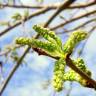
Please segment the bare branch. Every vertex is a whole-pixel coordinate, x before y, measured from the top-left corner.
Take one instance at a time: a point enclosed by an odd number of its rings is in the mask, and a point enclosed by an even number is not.
[[[12,51],[13,50],[17,48],[20,48],[22,46],[20,45],[10,45],[13,47],[8,48],[8,49],[1,52],[0,51],[0,56],[5,55],[6,55]]]
[[[45,26],[49,25],[52,20],[61,12],[74,2],[77,0],[68,0],[68,1],[63,3],[57,10],[49,19],[48,22],[46,22]]]
[[[0,87],[0,96],[1,96],[3,92],[7,85],[14,73],[20,65],[22,61],[25,57],[28,52],[29,52],[30,48],[29,46],[27,49],[26,47],[26,49],[22,56],[21,57],[14,66],[7,78],[6,78]]]
[[[16,8],[24,8],[37,9],[44,8],[55,9],[61,6],[63,4],[61,3],[56,3],[56,4],[42,5],[30,5],[32,6],[26,5],[14,5],[10,4],[12,5],[8,4],[0,4],[1,7],[3,8],[7,7]],[[83,8],[95,5],[96,2],[94,1],[91,2],[86,4],[74,5],[70,6],[69,5],[67,9],[74,9],[79,8]]]
[[[29,16],[27,17],[29,18],[25,18],[23,21],[25,22],[31,19],[32,17],[37,16],[43,13],[44,13],[49,10],[48,8],[45,8],[41,9],[33,13]],[[22,21],[18,22],[15,24],[5,29],[4,31],[0,32],[0,36],[2,36],[7,33],[14,28],[20,25],[21,24],[23,23],[21,22]]]
[[[64,28],[64,31],[62,32],[56,32],[56,34],[63,34],[67,32],[68,33],[69,32],[73,32],[71,31],[77,30],[87,25],[88,24],[96,21],[96,18],[92,18],[92,19],[85,22],[76,27],[72,29],[68,30]]]
[[[49,28],[52,30],[56,30],[58,28],[62,27],[67,24],[80,19],[90,15],[92,15],[96,13],[96,10],[94,10],[92,11],[87,13],[79,16],[71,19],[72,20],[67,20],[67,21],[60,24],[56,26]]]

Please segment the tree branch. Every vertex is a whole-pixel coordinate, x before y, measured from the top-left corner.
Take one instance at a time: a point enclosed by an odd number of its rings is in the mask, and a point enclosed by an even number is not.
[[[6,55],[12,51],[13,50],[21,47],[21,45],[9,45],[12,46],[5,49],[8,49],[0,52],[0,56]]]
[[[22,61],[25,57],[28,52],[29,52],[30,48],[29,46],[27,49],[26,47],[26,49],[22,56],[21,57],[14,66],[9,75],[8,76],[1,85],[0,88],[0,96],[1,96],[8,83],[15,72],[20,65]]]
[[[66,33],[77,30],[79,29],[92,22],[95,22],[96,20],[96,18],[92,18],[92,19],[85,22],[74,28],[69,30],[65,29],[64,28],[64,32],[56,32],[56,34],[62,34],[68,32]]]
[[[71,19],[72,20],[67,20],[67,21],[55,26],[50,28],[51,30],[55,30],[61,27],[62,27],[67,24],[80,19],[90,15],[92,15],[96,13],[96,10],[94,10],[92,11],[87,13],[79,16]]]
[[[87,80],[88,83],[86,87],[93,88],[95,88],[96,90],[96,81],[95,81],[92,79],[86,74],[84,72],[74,65],[70,57],[70,54],[68,54],[66,58],[66,62],[69,67],[71,68],[81,76],[86,80]],[[46,53],[46,52],[39,48],[33,48],[39,55],[43,55],[48,56],[50,57],[58,60],[60,58],[58,57],[54,57]]]
[[[68,0],[68,1],[63,3],[57,10],[49,19],[48,22],[46,22],[45,26],[49,25],[52,20],[61,12],[74,2],[77,0]]]
[[[68,54],[66,58],[67,66],[69,66],[71,68],[81,76],[86,80],[87,80],[88,84],[85,86],[87,87],[96,89],[96,81],[95,81],[92,79],[86,74],[84,72],[74,65],[70,57],[70,54]],[[60,58],[58,57],[54,57],[46,53],[46,52],[39,48],[33,48],[35,52],[36,51],[39,55],[43,55],[48,56],[50,57],[58,60]]]
[[[41,9],[33,13],[29,16],[27,17],[29,18],[25,18],[23,21],[25,22],[31,19],[32,17],[37,16],[41,14],[47,12],[45,11],[49,11],[49,9],[48,8],[45,8]],[[4,31],[0,32],[0,36],[2,36],[7,33],[14,28],[20,25],[21,24],[22,24],[21,20],[20,22],[18,22],[15,24],[5,29]]]
[[[56,9],[62,5],[62,3],[56,3],[56,4],[42,5],[30,5],[32,6],[26,5],[14,5],[4,4],[0,4],[1,7],[3,8],[7,7],[16,8],[24,8],[37,9],[43,8]],[[85,4],[87,3],[78,5],[67,6],[69,7],[66,9],[72,9],[79,8],[83,8],[95,5],[96,2],[94,1],[89,3]]]

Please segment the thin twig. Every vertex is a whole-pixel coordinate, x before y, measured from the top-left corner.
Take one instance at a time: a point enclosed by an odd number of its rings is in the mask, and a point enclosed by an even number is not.
[[[70,32],[77,30],[87,25],[88,24],[93,22],[96,21],[96,18],[92,18],[92,19],[85,22],[76,27],[72,29],[68,30],[64,28],[64,31],[62,32],[56,32],[56,34],[63,34],[67,32],[67,33]]]
[[[46,8],[42,8],[44,9],[41,9],[33,13],[29,16],[27,17],[29,18],[25,18],[24,21],[25,22],[29,20],[33,17],[37,16],[48,11],[50,9]],[[0,32],[0,36],[2,36],[7,33],[14,28],[20,25],[21,24],[22,24],[21,20],[20,22],[18,22],[15,24],[5,29],[4,31]]]
[[[96,13],[96,10],[94,10],[92,11],[87,13],[74,18],[70,20],[67,20],[67,22],[64,22],[60,24],[50,28],[51,30],[55,30],[67,24],[80,19],[90,15],[92,15]]]
[[[72,3],[76,1],[77,0],[68,0],[68,1],[63,3],[52,16],[49,18],[48,22],[46,22],[45,26],[49,25],[52,20],[61,12],[65,9],[68,8],[66,7],[72,4]]]
[[[6,55],[12,51],[13,50],[21,47],[21,45],[9,45],[12,47],[8,48],[5,49],[8,49],[0,52],[0,56],[5,55]]]
[[[20,65],[22,61],[25,57],[28,52],[29,52],[30,48],[29,46],[28,48],[26,48],[25,52],[23,54],[14,66],[9,75],[8,76],[1,85],[0,88],[0,96],[1,96],[3,92],[7,85],[14,73]]]

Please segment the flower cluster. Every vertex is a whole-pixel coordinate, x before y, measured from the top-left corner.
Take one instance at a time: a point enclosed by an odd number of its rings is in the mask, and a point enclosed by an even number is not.
[[[68,39],[64,45],[63,44],[63,49],[64,53],[69,53],[73,52],[74,47],[82,40],[86,38],[87,37],[87,33],[86,32],[81,30],[76,30],[78,31],[74,31],[71,35],[69,39],[68,37]]]
[[[20,37],[21,38],[17,38],[16,41],[17,44],[26,45],[32,46],[34,48],[40,48],[46,52],[48,54],[55,57],[61,57],[62,55],[62,53],[61,52],[64,52],[62,51],[60,52],[60,51],[57,46],[56,44],[46,41],[47,42],[43,42],[37,39],[32,38]]]
[[[83,78],[77,73],[73,70],[71,69],[63,75],[63,80],[66,81],[66,80],[71,81],[76,81],[83,85],[84,86],[88,85],[87,84],[87,81]],[[73,60],[73,62],[77,67],[83,71],[89,76],[91,77],[91,73],[87,68],[85,65],[84,61],[82,60],[84,59],[78,58],[77,60]]]
[[[63,82],[63,77],[65,70],[64,71],[66,63],[64,59],[65,58],[60,58],[59,60],[55,62],[54,70],[54,74],[52,82],[52,84],[56,91],[61,91],[63,87],[63,85],[62,87],[64,80]]]
[[[60,46],[58,47],[62,46],[62,43],[60,38],[55,35],[54,31],[51,31],[47,28],[45,28],[39,25],[34,25],[33,28],[37,33],[38,31],[38,35],[39,34],[49,41],[58,45]]]
[[[59,60],[56,61],[54,67],[54,73],[52,81],[52,84],[55,90],[57,91],[61,91],[63,88],[63,83],[68,80],[69,81],[76,81],[83,85],[84,86],[86,86],[87,82],[85,79],[84,79],[77,73],[73,70],[71,68],[69,71],[65,72],[66,61],[66,57],[68,53],[69,54],[73,52],[73,50],[78,43],[83,40],[87,37],[87,33],[85,31],[79,30],[76,31],[71,34],[71,35],[62,47],[62,43],[60,38],[53,32],[55,31],[50,31],[50,30],[39,25],[34,25],[33,28],[37,33],[45,39],[48,41],[41,41],[37,39],[32,38],[28,38],[22,37],[16,39],[16,42],[17,44],[26,45],[32,46],[34,48],[39,48],[41,49],[51,56],[55,57],[59,57]],[[83,59],[79,58],[75,60],[72,60],[75,65],[80,69],[86,73],[87,75],[91,77],[91,73],[87,68],[84,63]]]

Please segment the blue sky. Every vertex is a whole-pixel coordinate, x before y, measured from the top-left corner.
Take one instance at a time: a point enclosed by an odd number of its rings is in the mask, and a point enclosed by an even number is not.
[[[53,96],[54,92],[54,91],[50,83],[50,82],[47,81],[52,79],[51,78],[53,74],[53,68],[55,60],[51,58],[43,56],[39,56],[36,52],[32,53],[28,53],[24,60],[28,63],[26,64],[22,64],[19,68],[15,73],[8,85],[2,96]],[[96,32],[93,32],[86,45],[83,52],[82,56],[86,63],[89,69],[92,70],[93,76],[92,76],[95,80],[96,78],[96,70],[95,72],[96,64],[96,59],[95,61],[96,55],[96,43],[95,45],[96,37]],[[23,33],[22,26],[20,26],[12,30],[7,34],[0,38],[0,48],[3,48],[3,46],[10,44],[13,42],[14,44],[14,40],[16,37],[23,36]],[[95,90],[87,88],[82,87],[81,85],[75,82],[72,84],[73,88],[70,94],[70,96],[96,96],[96,94]],[[42,22],[46,22],[46,21],[49,17],[52,12],[53,14],[53,10],[49,12],[44,14],[39,17],[36,17],[26,23],[26,29],[29,33],[29,35],[27,34],[24,35],[29,36],[31,33],[31,35],[35,33],[33,32],[32,28],[32,25]],[[18,12],[22,13],[25,11],[18,9],[20,10],[16,9],[12,10],[11,8],[6,8],[8,9],[0,10],[0,21],[6,20],[10,20],[13,13]],[[12,59],[9,59],[7,63],[4,64],[4,72],[5,72],[4,76],[5,78],[8,74],[8,73],[13,66],[14,62],[12,62]],[[67,92],[69,88],[69,83],[68,81],[65,85],[65,90],[64,90],[60,93],[56,93],[56,96],[66,96]],[[35,4],[34,1],[36,0],[20,0],[25,4]],[[46,3],[52,3],[62,1],[64,0],[46,0]],[[54,22],[52,22],[52,25],[57,24],[62,21],[60,20],[58,16]],[[66,37],[65,39],[64,35],[61,36],[62,41],[63,41],[68,38]],[[21,48],[20,54],[24,51],[25,47],[23,48]],[[65,26],[70,28],[74,25],[75,26],[75,24]],[[76,24],[79,23],[83,22],[82,20],[76,23]],[[4,59],[4,57],[0,57],[0,60]],[[67,15],[68,14],[67,12],[71,12],[69,11],[66,12],[66,17]],[[65,13],[62,12],[61,14],[63,15]],[[4,28],[0,27],[1,30]],[[29,11],[32,12],[32,10]],[[46,85],[49,84],[49,86]],[[77,50],[78,51],[79,47]],[[85,0],[81,0],[83,1]]]

